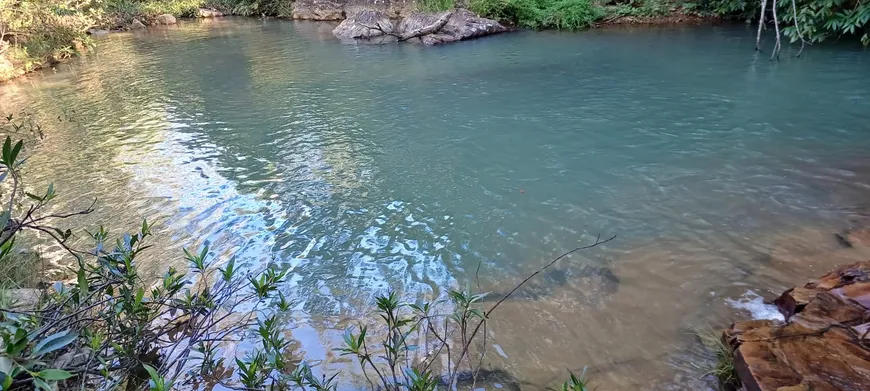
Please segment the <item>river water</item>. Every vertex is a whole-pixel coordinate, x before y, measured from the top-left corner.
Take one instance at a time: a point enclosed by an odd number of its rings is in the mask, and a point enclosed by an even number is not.
[[[168,29],[103,37],[94,53],[71,63],[0,87],[0,109],[6,112],[28,111],[41,119],[47,138],[31,149],[26,175],[34,188],[54,181],[64,208],[82,207],[98,196],[98,211],[79,223],[88,228],[104,223],[116,232],[135,228],[142,217],[158,223],[153,247],[142,268],[156,275],[168,266],[184,267],[180,249],[210,243],[220,264],[234,254],[249,271],[273,265],[289,268],[291,277],[281,289],[300,303],[287,325],[299,355],[332,370],[353,367],[330,349],[340,343],[343,330],[371,311],[374,295],[396,286],[406,298],[443,297],[445,290],[478,278],[483,291],[504,292],[563,251],[618,233],[617,240],[559,262],[499,308],[489,329],[489,367],[511,375],[522,389],[542,389],[585,367],[601,390],[700,390],[712,387],[697,365],[710,356],[686,330],[751,316],[733,304],[757,294],[765,297],[822,272],[838,261],[819,254],[838,247],[832,233],[863,220],[868,213],[870,58],[861,48],[843,44],[809,48],[802,58],[770,62],[764,54],[755,54],[753,30],[745,26],[612,29],[579,33],[519,32],[443,47],[350,44],[333,39],[328,23],[230,19],[187,23]]]

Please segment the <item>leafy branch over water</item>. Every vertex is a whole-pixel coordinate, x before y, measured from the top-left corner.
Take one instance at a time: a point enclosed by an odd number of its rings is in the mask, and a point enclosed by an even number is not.
[[[15,238],[28,230],[44,236],[67,250],[74,262],[74,280],[67,284],[59,283],[42,290],[37,304],[25,308],[4,304],[0,311],[0,389],[146,389],[161,391],[207,383],[240,390],[302,390],[331,391],[337,389],[337,374],[316,374],[318,369],[292,359],[292,342],[284,337],[281,320],[295,307],[279,288],[288,272],[270,267],[255,273],[238,268],[234,258],[224,261],[212,257],[209,247],[184,251],[188,274],[169,267],[156,281],[140,275],[137,261],[148,248],[153,225],[143,222],[136,232],[113,237],[104,227],[88,233],[92,247],[84,251],[67,246],[73,230],[57,228],[55,221],[65,221],[94,211],[94,205],[77,212],[44,212],[58,195],[51,184],[45,192],[27,193],[20,173],[24,144],[7,137],[0,155],[0,186],[11,188],[2,207],[3,225],[0,241],[0,263],[12,263]],[[394,290],[376,299],[377,328],[362,324],[346,331],[340,354],[356,358],[371,389],[391,391],[431,391],[439,387],[476,387],[486,353],[486,326],[495,309],[531,279],[574,252],[599,246],[613,240],[615,236],[566,252],[529,275],[488,309],[482,307],[485,295],[470,288],[449,290],[447,299],[431,303],[402,303]],[[243,357],[228,359],[228,349],[243,341],[255,341],[256,346]],[[585,391],[586,378],[573,375],[562,387],[563,391]],[[482,348],[475,344],[482,334]]]

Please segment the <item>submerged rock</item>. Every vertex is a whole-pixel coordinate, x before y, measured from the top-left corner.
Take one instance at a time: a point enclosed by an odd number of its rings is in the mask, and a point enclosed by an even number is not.
[[[723,338],[734,350],[734,366],[739,379],[747,391],[828,391],[852,391],[867,390],[870,385],[870,328],[870,261],[838,268],[817,280],[785,292],[773,302],[785,316],[787,321],[755,320],[736,323],[723,333]]]
[[[382,12],[373,10],[365,10],[349,17],[343,21],[332,31],[335,36],[341,38],[366,39],[377,37],[385,36],[393,31],[393,25],[388,16]]]
[[[155,18],[155,24],[164,25],[170,25],[178,23],[176,19],[173,15],[169,14],[161,14]]]
[[[508,30],[495,20],[479,17],[467,9],[460,8],[452,11],[444,11],[452,13],[444,26],[432,33],[423,35],[414,39],[419,39],[423,44],[431,45],[455,42],[504,32]],[[426,13],[413,13],[402,19],[397,28],[397,33],[406,35],[436,23],[445,13],[430,14]]]
[[[136,30],[142,30],[146,29],[146,25],[137,19],[134,19],[132,23],[131,24],[131,29]]]

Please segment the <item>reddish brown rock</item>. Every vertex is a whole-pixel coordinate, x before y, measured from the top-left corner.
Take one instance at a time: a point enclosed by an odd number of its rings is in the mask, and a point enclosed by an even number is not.
[[[841,267],[804,286],[790,289],[774,301],[786,318],[786,322],[754,320],[736,323],[723,333],[723,338],[734,350],[734,367],[746,391],[870,391],[870,308],[870,261]]]
[[[774,300],[773,304],[777,307],[787,320],[797,312],[800,312],[819,291],[815,289],[799,287],[795,287],[788,290]]]
[[[828,290],[851,284],[858,282],[870,281],[870,261],[843,266],[826,274],[816,281],[808,283],[805,287],[810,288],[815,288]]]

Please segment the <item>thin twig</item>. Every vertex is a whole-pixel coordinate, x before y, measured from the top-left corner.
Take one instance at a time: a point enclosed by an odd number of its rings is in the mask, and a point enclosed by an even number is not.
[[[474,329],[468,340],[472,342],[482,326],[496,308],[511,296],[515,292],[530,280],[560,260],[578,251],[595,247],[606,243],[616,238],[616,235],[602,241],[599,233],[594,244],[578,247],[561,255],[550,262],[527,277],[506,294],[487,311],[485,313],[483,318]],[[468,351],[469,344],[465,343],[456,364],[456,369],[453,374],[451,380],[448,384],[452,384],[463,358]]]
[[[97,202],[97,198],[94,198],[92,204],[87,208],[83,210],[75,212],[64,214],[52,214],[41,217],[40,218],[32,219],[31,222],[38,222],[50,218],[54,218],[63,219],[75,216],[82,215],[86,215],[91,213],[95,210],[94,208]]]

